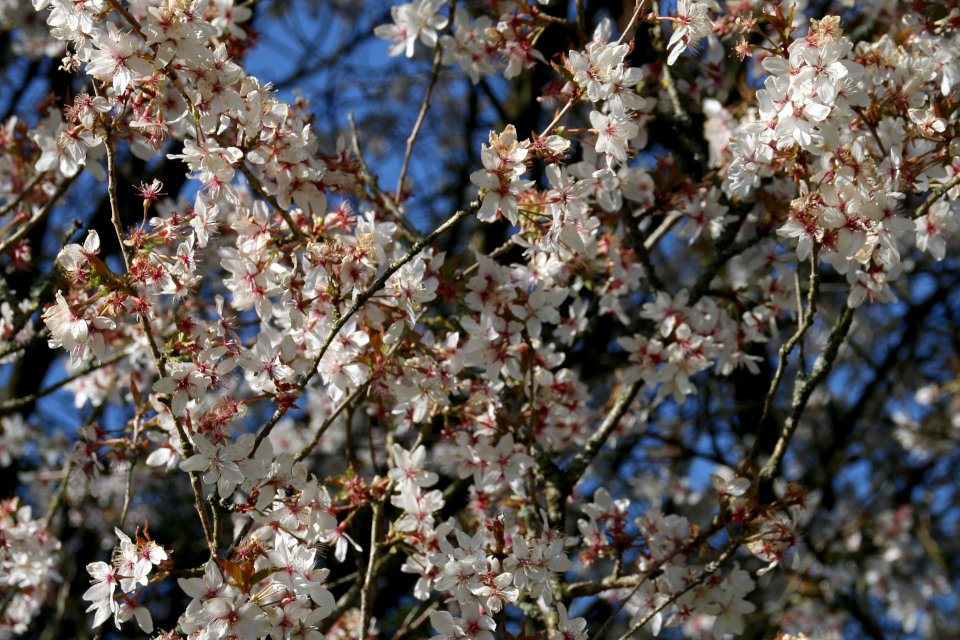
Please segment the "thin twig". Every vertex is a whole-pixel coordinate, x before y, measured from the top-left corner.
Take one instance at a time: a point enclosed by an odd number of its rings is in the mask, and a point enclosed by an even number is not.
[[[495,259],[506,253],[517,245],[513,238],[510,238],[502,245],[487,255],[488,258]],[[463,277],[468,277],[470,276],[479,269],[479,260],[468,267],[463,273]]]
[[[200,116],[174,66],[173,67],[174,58],[164,67],[163,72],[167,74],[193,117],[195,128],[195,136],[199,141],[202,135],[202,130],[200,124]],[[145,35],[139,22],[122,4],[120,0],[107,0],[111,7],[119,12],[130,25],[140,38],[149,43],[149,39]],[[159,50],[160,43],[149,44],[150,49],[156,54]]]
[[[418,612],[416,608],[412,609],[407,618],[394,634],[392,640],[398,640],[408,633],[417,629],[429,616],[429,615],[439,607],[439,601],[435,600],[426,606],[422,612],[414,620],[413,617]],[[409,620],[413,620],[412,624]]]
[[[550,134],[559,123],[562,118],[569,112],[577,101],[577,98],[571,98],[557,114],[555,117],[539,136],[541,138],[545,137]]]
[[[275,197],[268,194],[262,184],[242,159],[239,164],[239,168],[252,188],[271,205],[275,212],[279,214],[284,220],[297,240],[304,242],[306,238],[300,228],[293,219],[289,211],[280,206]]]
[[[46,518],[45,518],[49,526],[52,522],[55,514],[66,495],[67,488],[72,468],[72,460],[68,457],[62,471],[63,476],[57,490],[53,495],[48,506]]]
[[[380,201],[409,235],[412,240],[418,240],[422,235],[410,222],[398,206],[379,186],[377,176],[373,174],[366,162],[362,149],[360,138],[353,111],[349,111],[348,116],[352,134],[354,153],[361,167],[363,180],[370,190]]]
[[[403,183],[406,176],[414,145],[429,107],[430,97],[439,77],[439,72],[441,67],[442,51],[441,41],[438,39],[435,49],[431,74],[421,106],[411,134],[407,139],[405,153],[398,180],[396,192],[393,201],[395,205],[399,205],[403,191]]]
[[[804,376],[802,369],[798,374],[794,392],[794,399],[790,415],[787,419],[770,459],[760,473],[760,478],[769,481],[783,460],[791,439],[797,429],[802,414],[811,395],[815,389],[831,370],[841,347],[850,329],[855,310],[845,303],[843,308],[826,342],[817,358],[809,377]]]
[[[40,172],[35,176],[11,199],[2,206],[0,206],[0,216],[5,215],[22,202],[24,198],[28,195],[47,174],[44,172]]]
[[[124,502],[118,527],[122,530],[124,526],[132,499],[132,481],[134,469],[137,462],[138,454],[138,441],[140,433],[140,428],[141,416],[140,409],[138,406],[136,415],[134,419],[134,425],[132,437],[132,453],[127,472],[124,493]]]
[[[362,582],[355,582],[338,600],[333,612],[320,622],[320,631],[324,632],[334,625],[344,613],[354,607],[355,603],[359,599],[362,586]],[[452,515],[453,511],[460,505],[451,499],[464,489],[470,481],[466,479],[457,479],[444,489],[443,496],[445,506],[438,520],[443,520]],[[402,563],[405,556],[398,552],[380,556],[376,563],[375,576],[378,576]]]
[[[91,363],[84,367],[50,385],[34,393],[0,403],[0,415],[8,415],[28,405],[78,379],[104,367],[117,362],[131,354],[133,349],[118,352],[106,358],[102,361]]]
[[[691,137],[692,125],[692,119],[682,103],[668,61],[666,40],[662,24],[658,21],[652,30],[650,41],[661,62],[662,79],[661,84],[667,91],[673,113],[670,119],[681,146],[686,150],[697,164],[705,171],[707,167],[707,157],[702,147]],[[660,2],[654,2],[654,10],[659,16],[660,12]]]
[[[300,462],[306,458],[313,450],[317,445],[324,434],[337,418],[346,408],[366,391],[371,379],[360,385],[346,398],[339,404],[331,414],[327,417],[319,428],[310,442],[308,443],[299,451],[294,460],[296,462]]]
[[[567,490],[572,490],[619,423],[644,383],[642,379],[630,383],[620,388],[618,396],[599,427],[563,471]],[[737,223],[732,223],[727,225],[717,242],[718,251],[714,254],[692,290],[688,305],[693,306],[705,294],[708,285],[722,266],[733,256],[748,245],[732,243],[746,217],[748,210],[744,209]]]
[[[80,172],[79,171],[72,176],[66,177],[58,186],[45,205],[36,213],[20,225],[16,232],[0,244],[0,254],[4,253],[13,245],[24,237],[42,220],[47,216],[60,198],[62,197],[69,187],[76,179]]]
[[[641,14],[643,5],[646,3],[646,0],[641,0],[637,4],[629,22],[628,22],[616,44],[617,47],[624,42],[630,34],[631,31],[635,26]]]
[[[621,388],[613,405],[607,413],[599,427],[563,471],[568,491],[573,488],[599,452],[624,415],[644,383],[642,379],[629,383]]]
[[[933,204],[934,204],[949,191],[960,184],[960,172],[947,182],[932,191],[925,201],[920,205],[910,217],[915,220],[925,215]]]
[[[795,333],[779,348],[779,360],[777,369],[765,399],[763,410],[757,428],[762,430],[770,415],[775,397],[785,372],[789,355],[800,340],[813,324],[816,312],[816,306],[819,293],[820,281],[818,256],[820,251],[815,246],[810,256],[811,264],[811,270],[806,310],[802,313],[800,322]],[[754,442],[753,449],[744,462],[752,460],[761,438],[756,437]],[[803,363],[801,358],[800,367]]]
[[[632,584],[624,586],[633,586],[632,590],[620,599],[619,603],[606,619],[603,625],[593,633],[591,640],[597,640],[610,623],[614,620],[646,580],[660,572],[663,566],[672,561],[677,556],[686,554],[700,545],[724,527],[719,513],[714,515],[707,529],[703,530],[689,542],[671,552],[665,557],[656,561],[641,574],[637,574],[620,579],[609,576],[598,582],[578,583],[568,585],[568,597],[575,597],[583,595],[593,595],[612,588],[619,588],[615,586],[603,586],[610,581],[614,582],[624,579],[632,579]]]
[[[882,157],[887,157],[887,152],[875,125],[864,116],[863,109],[859,107],[854,107],[854,110],[860,118],[860,119],[868,128],[871,132],[879,148]]]
[[[122,252],[128,275],[135,258],[133,251],[124,241],[124,231],[120,217],[116,186],[116,164],[115,153],[113,149],[110,128],[104,141],[106,150],[108,173],[108,197],[111,210],[111,218]],[[216,557],[217,551],[214,544],[209,519],[203,505],[203,494],[201,481],[198,472],[188,472],[195,499],[195,506],[198,512],[211,555]],[[145,313],[138,316],[159,375],[164,378],[167,374],[166,357],[158,348],[151,325]],[[161,395],[160,400],[170,411],[180,439],[182,456],[185,460],[193,448],[178,415],[174,415],[169,396]]]
[[[654,292],[666,291],[667,290],[665,285],[657,273],[651,259],[650,252],[646,242],[641,241],[636,244],[635,252],[642,267],[647,280]]]
[[[644,239],[644,246],[649,252],[660,240],[664,236],[675,226],[683,216],[679,212],[674,212],[667,215],[661,223],[648,237]]]
[[[388,485],[382,499],[374,502],[370,536],[370,549],[367,567],[360,596],[361,597],[360,618],[361,624],[359,638],[366,638],[372,612],[372,607],[374,595],[373,591],[376,583],[376,565],[381,545],[381,538],[380,531],[383,525],[384,511],[384,502],[387,498],[393,485],[392,480]]]
[[[627,640],[657,615],[684,595],[700,585],[710,576],[718,571],[721,564],[731,557],[740,546],[741,538],[736,538],[716,560],[708,564],[700,575],[676,593],[672,594],[658,606],[635,624],[617,640]]]
[[[55,269],[50,269],[45,273],[41,274],[30,288],[28,298],[10,305],[15,309],[13,322],[9,329],[9,335],[14,336],[18,335],[29,322],[33,326],[32,318],[35,311],[41,308],[50,295],[60,273]],[[49,336],[49,329],[43,327],[32,336],[20,342],[7,341],[0,344],[0,358],[33,344]],[[61,246],[68,244],[76,231],[83,225],[79,220],[73,220],[73,224],[61,238]]]

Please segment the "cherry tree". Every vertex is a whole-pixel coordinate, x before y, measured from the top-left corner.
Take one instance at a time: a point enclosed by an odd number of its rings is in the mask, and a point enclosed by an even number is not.
[[[0,132],[0,386],[0,638],[310,639],[544,640],[946,638],[959,626],[960,264],[957,235],[960,182],[960,2],[821,1],[533,2],[503,0],[323,3],[300,0],[0,0],[5,91]]]

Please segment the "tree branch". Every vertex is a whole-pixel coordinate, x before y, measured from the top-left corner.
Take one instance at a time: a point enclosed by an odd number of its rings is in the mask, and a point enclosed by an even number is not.
[[[66,192],[69,187],[76,179],[80,172],[78,169],[78,172],[72,176],[66,177],[58,186],[45,205],[28,219],[8,238],[0,244],[0,254],[4,253],[12,246],[23,238],[42,220],[48,215],[57,202]]]
[[[787,419],[770,459],[760,473],[760,479],[770,481],[784,458],[789,443],[799,424],[800,418],[813,391],[831,370],[841,347],[850,329],[855,310],[845,304],[826,342],[816,360],[809,377],[804,376],[802,367],[798,373],[794,391],[794,399],[790,415]]]

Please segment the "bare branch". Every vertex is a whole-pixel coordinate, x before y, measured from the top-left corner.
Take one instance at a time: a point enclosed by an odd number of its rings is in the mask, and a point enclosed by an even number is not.
[[[402,196],[404,180],[406,176],[414,145],[427,112],[431,95],[438,79],[442,56],[442,45],[438,38],[435,48],[431,74],[419,112],[412,131],[406,142],[406,148],[393,203],[398,206]]]
[[[680,590],[672,594],[652,611],[636,623],[624,634],[618,640],[627,640],[657,615],[684,595],[702,584],[709,577],[718,571],[721,564],[731,557],[740,546],[740,537],[730,544],[716,560],[708,564],[700,575]]]
[[[960,173],[959,173],[942,185],[932,190],[930,194],[927,198],[913,213],[910,217],[916,219],[924,216],[935,203],[952,189],[960,185]]]
[[[72,382],[104,367],[115,363],[130,355],[133,349],[129,349],[115,353],[101,361],[91,363],[66,376],[54,383],[32,394],[0,403],[0,415],[8,415],[54,392]]]

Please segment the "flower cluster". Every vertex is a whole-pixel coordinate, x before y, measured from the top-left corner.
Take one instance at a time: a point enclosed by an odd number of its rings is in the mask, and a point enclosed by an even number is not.
[[[609,26],[598,28],[583,54],[574,50],[569,53],[567,65],[573,77],[573,81],[591,103],[602,103],[602,110],[590,112],[590,122],[597,135],[596,152],[605,154],[621,163],[625,162],[633,140],[639,135],[640,128],[637,122],[637,113],[648,107],[648,101],[636,93],[635,87],[643,78],[643,70],[636,68],[627,68],[624,64],[624,59],[630,48],[628,44],[622,43],[611,44],[607,42],[609,35]]]
[[[920,3],[919,17],[899,16],[897,37],[855,38],[835,16],[810,22],[769,3],[679,0],[674,18],[635,6],[622,35],[574,2],[570,18],[526,2],[455,3],[421,0],[391,7],[392,24],[375,27],[390,56],[415,57],[417,41],[433,50],[433,68],[394,193],[383,190],[365,158],[359,129],[348,136],[244,69],[243,56],[255,38],[253,8],[228,0],[38,1],[16,40],[55,43],[65,71],[81,75],[89,92],[42,104],[34,123],[7,122],[0,131],[0,188],[7,201],[0,237],[9,273],[28,270],[34,259],[27,236],[74,183],[104,180],[114,240],[97,224],[57,246],[56,268],[24,299],[0,285],[0,358],[24,353],[42,338],[64,360],[67,373],[36,396],[66,389],[85,421],[72,441],[36,447],[30,396],[0,402],[0,467],[29,480],[38,497],[62,483],[51,510],[76,526],[88,502],[119,507],[119,530],[108,507],[91,527],[117,545],[110,560],[86,565],[94,583],[84,594],[94,626],[131,621],[153,633],[148,596],[162,596],[173,578],[191,601],[165,637],[255,640],[371,639],[397,616],[373,618],[386,581],[406,572],[417,604],[397,633],[430,620],[439,640],[490,640],[510,633],[514,619],[552,640],[588,638],[577,597],[619,598],[632,626],[724,639],[744,633],[759,590],[792,589],[799,603],[777,619],[791,633],[813,619],[842,627],[841,604],[866,592],[907,632],[934,636],[933,597],[951,586],[927,539],[948,530],[931,497],[926,512],[904,506],[950,464],[910,468],[910,482],[861,505],[827,472],[845,455],[878,467],[896,457],[848,447],[861,424],[844,413],[866,405],[835,397],[835,366],[850,388],[884,389],[900,345],[863,381],[856,366],[864,341],[887,345],[863,318],[899,296],[910,306],[904,317],[953,318],[948,290],[919,304],[909,283],[924,277],[948,282],[960,191],[955,84],[960,75],[956,14]],[[479,198],[428,234],[411,223],[428,190],[406,175],[421,127],[439,110],[439,93],[453,105],[466,99],[486,141],[462,168],[458,195],[479,187]],[[0,507],[0,636],[22,632],[51,592],[58,543],[43,521],[13,499]],[[918,458],[955,455],[956,381],[944,379],[948,361],[926,349],[916,356],[940,378],[913,397],[896,389],[897,412],[878,426]],[[141,478],[187,498],[204,532],[200,551],[121,532],[129,509],[156,510],[131,498]],[[118,190],[118,169],[131,160],[187,171],[187,186],[168,197],[160,180]],[[508,120],[491,77],[501,74],[538,109],[532,121],[489,127],[486,106]],[[832,416],[846,426],[833,454],[819,439],[820,422]],[[893,7],[880,2],[877,23],[891,31]],[[707,37],[710,47],[701,59],[680,56]],[[551,79],[537,102],[529,89],[540,74]],[[435,91],[455,77],[466,91]],[[0,17],[27,15],[0,1]],[[723,54],[737,34],[739,61]],[[812,495],[792,479],[821,484]],[[944,529],[929,531],[931,513]]]
[[[92,602],[88,610],[95,612],[93,626],[98,627],[113,616],[115,627],[119,630],[122,623],[133,618],[145,633],[153,633],[153,623],[149,610],[139,601],[145,588],[150,585],[149,574],[155,566],[159,566],[169,558],[167,552],[148,537],[142,537],[138,534],[135,542],[117,528],[116,533],[121,543],[115,550],[111,565],[101,561],[88,564],[86,569],[93,579],[93,585],[83,595],[83,599]]]
[[[45,520],[33,518],[31,507],[25,505],[17,498],[11,498],[0,502],[0,589],[5,607],[0,622],[0,638],[10,638],[23,634],[53,591],[56,582],[62,580],[57,568],[60,543],[48,527]]]
[[[633,365],[626,373],[627,380],[642,380],[647,386],[658,389],[658,396],[672,395],[675,401],[682,403],[687,395],[697,392],[689,378],[714,365],[721,374],[728,375],[740,366],[756,371],[758,357],[749,355],[749,343],[766,342],[765,325],[774,314],[768,306],[761,306],[745,312],[740,318],[734,318],[709,297],[703,297],[692,307],[688,306],[689,293],[682,291],[674,298],[660,291],[655,301],[644,305],[641,316],[658,324],[657,338],[648,339],[640,334],[619,339],[620,346],[626,350]]]
[[[413,56],[415,44],[418,39],[427,47],[435,47],[438,41],[437,30],[443,29],[447,24],[447,19],[436,14],[444,2],[444,0],[421,0],[417,2],[391,6],[391,15],[395,24],[378,26],[374,31],[376,36],[393,41],[389,51],[389,56],[394,56],[404,53],[408,58]]]

